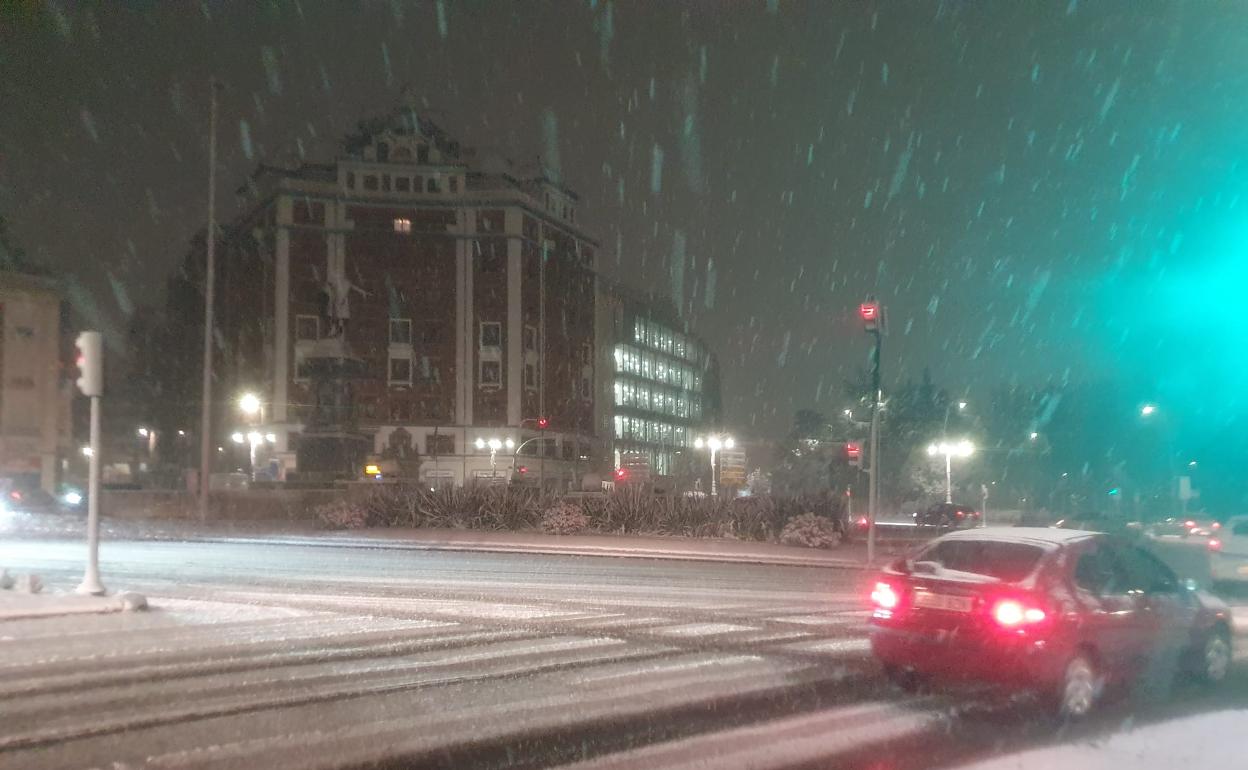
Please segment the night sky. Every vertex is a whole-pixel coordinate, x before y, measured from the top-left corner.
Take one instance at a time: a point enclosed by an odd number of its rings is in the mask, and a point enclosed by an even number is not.
[[[885,379],[916,377],[928,366],[939,384],[972,396],[1002,384],[1037,386],[1110,378],[1196,422],[1239,416],[1248,390],[1245,234],[1248,3],[1060,2],[572,2],[249,2],[5,3],[0,25],[0,210],[30,255],[69,275],[73,306],[89,324],[119,330],[135,305],[163,303],[163,283],[206,218],[207,80],[214,73],[226,82],[220,125],[222,213],[234,212],[232,193],[257,163],[327,159],[356,120],[390,109],[407,86],[424,102],[425,113],[467,144],[542,162],[582,196],[581,219],[601,239],[604,272],[678,295],[691,324],[721,355],[728,426],[760,435],[783,434],[796,407],[839,411],[843,379],[864,363],[868,344],[852,314],[860,298],[874,291],[889,308]]]

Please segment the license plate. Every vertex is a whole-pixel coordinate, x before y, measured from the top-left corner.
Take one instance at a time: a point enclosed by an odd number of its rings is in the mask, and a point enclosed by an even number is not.
[[[920,608],[944,610],[958,612],[970,612],[973,605],[972,597],[966,597],[926,592],[920,592],[915,594],[915,606]]]

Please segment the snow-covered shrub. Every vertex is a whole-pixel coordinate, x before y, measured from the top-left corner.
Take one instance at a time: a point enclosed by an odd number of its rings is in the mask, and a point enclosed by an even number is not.
[[[541,518],[541,530],[547,534],[564,535],[578,534],[585,531],[590,526],[590,520],[580,506],[574,503],[566,501],[561,501],[551,506],[544,511]]]
[[[337,500],[318,506],[316,512],[318,521],[327,529],[359,529],[368,526],[368,512],[365,507],[356,502],[345,500]]]
[[[786,545],[792,545],[816,548],[832,548],[840,543],[840,534],[834,523],[830,519],[818,516],[812,513],[805,513],[790,519],[786,524],[780,536],[780,542]]]

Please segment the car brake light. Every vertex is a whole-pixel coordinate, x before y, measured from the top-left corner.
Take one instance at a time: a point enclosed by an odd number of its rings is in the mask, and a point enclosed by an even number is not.
[[[1196,522],[1192,520],[1188,520],[1184,522],[1184,523],[1187,528],[1193,528],[1196,526]]]
[[[1046,617],[1044,610],[1034,607],[1029,607],[1016,600],[1006,599],[998,602],[993,606],[992,616],[999,625],[1009,628],[1014,628],[1043,621]]]
[[[1222,543],[1220,539],[1214,538],[1210,538],[1207,542],[1207,546],[1210,551],[1220,551],[1222,548]]]
[[[858,525],[864,527],[869,524],[867,517],[860,517],[857,521]]]
[[[883,582],[877,582],[871,594],[871,601],[879,608],[885,610],[891,610],[896,608],[899,603],[899,598],[896,592],[890,584]]]
[[[1218,530],[1222,527],[1221,526],[1220,522],[1213,522],[1210,529],[1214,530]]]
[[[965,514],[961,510],[956,513],[957,518],[963,518]]]

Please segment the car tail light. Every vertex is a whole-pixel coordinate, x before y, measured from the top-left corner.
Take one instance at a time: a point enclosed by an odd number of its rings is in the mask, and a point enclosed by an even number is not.
[[[896,590],[889,583],[883,582],[877,582],[871,594],[871,599],[874,605],[880,610],[885,610],[890,612],[896,608],[900,602],[900,598]]]
[[[1219,530],[1221,527],[1221,523],[1216,521],[1211,524],[1211,529],[1214,530]]]
[[[1046,619],[1047,615],[1044,610],[1015,599],[1004,599],[999,601],[992,607],[992,617],[999,626],[1010,629],[1019,628],[1042,622]]]
[[[1188,529],[1193,528],[1196,526],[1196,522],[1193,520],[1187,520],[1183,523]]]
[[[966,514],[962,511],[957,511],[956,514],[957,518],[963,518]]]
[[[1208,550],[1214,552],[1221,551],[1222,547],[1222,541],[1217,538],[1210,538],[1207,542],[1207,546]]]
[[[867,527],[869,524],[867,517],[860,517],[857,521],[858,526],[863,527]]]

